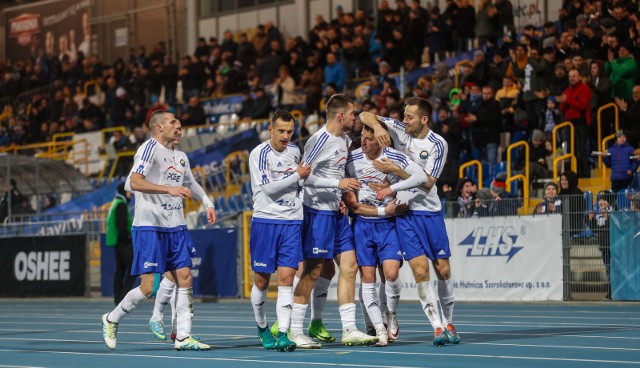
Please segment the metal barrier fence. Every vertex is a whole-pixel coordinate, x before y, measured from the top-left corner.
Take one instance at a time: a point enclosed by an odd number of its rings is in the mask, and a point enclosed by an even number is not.
[[[606,214],[612,210],[631,211],[630,204],[623,196],[610,195],[606,204],[600,209],[599,200],[590,192],[586,192],[582,195],[564,196],[553,201],[545,201],[539,198],[530,199],[532,209],[529,214],[520,213],[522,208],[522,199],[484,200],[474,200],[464,205],[457,202],[446,202],[443,209],[445,216],[449,218],[460,217],[495,217],[497,222],[501,216],[519,215],[538,216],[543,216],[547,213],[562,213],[563,274],[564,300],[600,300],[609,295],[610,291],[609,279],[603,259],[602,251],[608,251],[609,243],[608,226],[604,226]]]
[[[602,300],[609,292],[609,280],[601,252],[608,247],[608,227],[601,227],[602,220],[611,210],[627,210],[625,201],[621,201],[622,207],[616,208],[620,199],[614,196],[609,196],[609,206],[600,207],[598,200],[589,191],[582,195],[561,197],[558,201],[549,202],[538,199],[531,199],[535,213],[519,215],[524,216],[544,216],[553,209],[562,215],[563,279],[563,295],[565,300]],[[98,211],[93,212],[43,215],[29,215],[13,216],[0,227],[0,237],[16,239],[17,246],[21,236],[47,236],[63,234],[87,234],[87,291],[100,290],[100,238],[105,230],[103,214]],[[498,223],[505,215],[517,215],[523,199],[506,199],[497,201],[490,199],[474,202],[474,208],[469,208],[467,217],[494,217]],[[250,225],[249,212],[245,212],[245,216],[239,216],[243,206],[226,213],[224,220],[233,222],[247,230]],[[444,208],[447,217],[461,217],[460,205],[456,202],[446,202]],[[224,198],[221,185],[214,179],[222,173],[207,176],[207,189],[217,188],[220,194],[217,198]],[[241,196],[250,198],[249,192]]]

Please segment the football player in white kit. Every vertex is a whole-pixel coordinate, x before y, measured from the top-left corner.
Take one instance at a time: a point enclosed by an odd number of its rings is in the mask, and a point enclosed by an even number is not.
[[[360,114],[361,122],[374,129],[376,139],[384,146],[388,146],[393,138],[397,150],[405,152],[414,162],[423,167],[430,179],[421,187],[398,193],[397,198],[410,204],[410,211],[408,215],[398,217],[396,221],[397,230],[402,242],[403,252],[411,267],[417,284],[419,297],[424,311],[434,329],[434,344],[440,346],[449,343],[457,344],[461,341],[452,322],[454,301],[449,260],[450,256],[449,240],[447,235],[440,201],[435,183],[442,172],[447,157],[448,145],[444,139],[429,129],[429,125],[433,111],[430,101],[416,97],[407,99],[403,122],[366,112]],[[403,178],[409,175],[387,159],[376,163],[376,168],[387,173],[393,172]],[[439,316],[437,305],[437,297],[429,281],[429,258],[432,262],[438,281],[438,293],[443,313]],[[378,191],[378,198],[392,193],[391,187],[386,187]],[[384,123],[389,131],[382,128],[379,123]]]
[[[164,277],[159,283],[155,297],[154,308],[149,323],[151,331],[158,340],[165,341],[167,338],[164,327],[164,308],[169,304],[171,308],[171,324],[172,328],[170,338],[174,343],[177,335],[176,300],[177,287],[171,273],[166,271]],[[205,203],[205,207],[214,207],[204,190],[190,172],[185,172],[185,177],[184,186],[191,190],[195,198],[202,198],[201,202]],[[174,150],[178,161],[189,161],[186,153],[177,149],[180,144],[181,138],[181,126],[177,126],[178,131],[174,140],[168,147]],[[195,256],[195,247],[191,247],[191,256]],[[185,236],[190,236],[189,232],[184,232]]]
[[[356,216],[353,228],[357,259],[361,273],[361,298],[368,321],[373,327],[379,340],[376,346],[386,346],[389,340],[397,339],[399,332],[396,311],[401,288],[401,284],[398,279],[402,258],[401,248],[396,231],[395,220],[396,200],[388,196],[379,200],[370,185],[374,183],[382,184],[388,181],[393,192],[410,189],[427,183],[427,176],[420,166],[411,161],[405,154],[392,148],[382,148],[376,140],[372,129],[366,125],[362,131],[361,148],[351,151],[347,163],[347,175],[358,179],[362,184],[362,188],[358,191],[356,200],[354,192],[346,192],[343,197],[349,208]],[[384,275],[388,310],[386,317],[389,331],[385,328],[380,308],[380,301],[375,287],[376,279],[376,268],[380,264]],[[412,176],[402,181],[397,175],[384,173],[375,169],[374,162],[383,158],[389,159]]]
[[[303,253],[304,265],[300,280],[294,292],[294,305],[291,322],[291,338],[296,343],[298,348],[320,348],[321,344],[314,341],[303,333],[303,324],[311,292],[326,262],[336,261],[340,271],[338,283],[338,302],[343,331],[341,342],[346,345],[371,345],[378,342],[378,338],[367,335],[356,328],[355,282],[358,266],[356,260],[353,236],[347,217],[340,214],[339,208],[343,191],[358,190],[361,186],[358,180],[353,178],[345,178],[345,170],[350,140],[344,132],[352,126],[355,120],[354,104],[343,95],[333,95],[326,103],[327,124],[307,140],[303,160],[306,165],[312,165],[312,172],[305,182],[303,200]]]
[[[179,133],[180,123],[171,112],[160,110],[152,114],[149,121],[152,137],[141,146],[135,154],[133,168],[126,182],[127,190],[134,191],[136,196],[134,221],[132,231],[134,250],[134,260],[132,268],[132,275],[141,275],[141,286],[131,290],[114,310],[102,316],[103,336],[106,345],[111,349],[115,349],[118,325],[121,319],[134,309],[153,292],[155,275],[170,271],[178,287],[176,299],[177,319],[177,336],[174,346],[175,350],[210,350],[210,346],[191,337],[192,317],[193,312],[192,305],[191,251],[193,244],[188,236],[183,210],[183,199],[192,195],[191,190],[184,186],[185,176],[191,175],[189,162],[169,147]],[[207,205],[207,219],[212,225],[215,221],[215,211],[208,197],[197,198]]]
[[[294,351],[297,345],[287,337],[293,304],[293,280],[301,258],[302,246],[301,228],[303,215],[301,199],[298,194],[298,182],[308,177],[312,167],[303,165],[299,148],[290,142],[294,129],[294,118],[288,111],[278,110],[272,117],[269,127],[270,139],[259,145],[251,151],[249,160],[254,206],[250,238],[251,266],[254,272],[254,284],[251,291],[251,301],[258,326],[258,335],[264,348],[282,351]],[[267,293],[271,274],[277,270],[278,294],[276,305],[278,332],[275,339],[268,327],[266,317]]]

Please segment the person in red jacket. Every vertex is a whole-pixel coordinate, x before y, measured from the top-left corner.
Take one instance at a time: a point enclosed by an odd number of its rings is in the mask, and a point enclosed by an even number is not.
[[[575,154],[578,165],[578,177],[590,177],[590,171],[588,158],[589,146],[589,128],[591,125],[591,118],[590,109],[592,94],[591,90],[587,85],[583,83],[579,73],[576,69],[569,72],[569,85],[562,95],[556,97],[556,101],[560,102],[560,110],[564,113],[566,120],[570,120],[573,124],[575,129]]]

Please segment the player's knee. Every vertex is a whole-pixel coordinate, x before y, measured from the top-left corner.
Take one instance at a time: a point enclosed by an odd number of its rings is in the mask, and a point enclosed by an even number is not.
[[[309,261],[305,262],[304,268],[301,277],[302,278],[308,277],[314,280],[315,280],[320,276],[323,271],[323,260],[312,260],[314,261]]]
[[[321,275],[322,277],[330,280],[334,277],[335,273],[335,263],[332,261],[328,262],[324,262],[323,269]]]
[[[358,266],[356,262],[341,262],[340,267],[340,276],[344,275],[346,277],[355,278],[356,275],[358,270]]]
[[[390,270],[385,270],[384,273],[385,280],[392,282],[396,281],[398,279],[399,275],[399,270],[397,269],[394,269]]]
[[[450,268],[447,264],[446,266],[442,266],[440,267],[435,269],[438,279],[443,280],[447,280],[451,277]]]

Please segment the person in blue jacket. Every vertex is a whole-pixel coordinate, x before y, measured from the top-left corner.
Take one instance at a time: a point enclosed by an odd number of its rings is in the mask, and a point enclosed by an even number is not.
[[[631,184],[633,178],[633,174],[638,168],[639,160],[629,157],[634,155],[634,148],[628,144],[625,133],[621,130],[616,130],[616,143],[607,150],[608,155],[605,155],[603,159],[604,164],[611,169],[611,189],[613,192],[617,192],[626,188]]]

